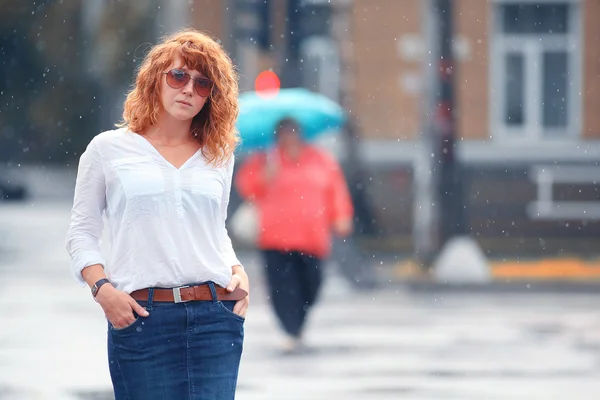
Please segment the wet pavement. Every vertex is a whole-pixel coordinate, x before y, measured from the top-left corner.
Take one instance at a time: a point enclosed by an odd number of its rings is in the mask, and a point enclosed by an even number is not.
[[[332,270],[328,277],[323,297],[310,322],[307,337],[309,351],[302,355],[282,356],[277,349],[280,335],[265,298],[260,270],[253,253],[240,255],[253,279],[252,304],[246,324],[246,338],[237,398],[241,400],[300,399],[459,399],[463,400],[550,399],[590,400],[600,398],[600,296],[592,294],[551,294],[461,293],[433,294],[409,292],[398,286],[357,294]],[[0,203],[0,400],[42,400],[111,399],[105,348],[106,325],[99,307],[91,298],[87,289],[79,287],[69,274],[68,259],[63,243],[68,224],[69,202],[62,200],[52,202]]]

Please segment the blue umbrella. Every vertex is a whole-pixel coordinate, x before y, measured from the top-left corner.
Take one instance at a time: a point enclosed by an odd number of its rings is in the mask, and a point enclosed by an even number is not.
[[[256,149],[263,149],[271,145],[274,140],[274,133],[278,120],[287,117],[293,118],[301,125],[303,137],[307,140],[313,140],[325,132],[338,130],[346,123],[346,114],[340,105],[320,94],[299,88],[292,89],[281,89],[277,95],[267,97],[259,95],[255,92],[246,92],[239,96],[240,112],[237,123],[242,140],[241,149],[245,151]]]

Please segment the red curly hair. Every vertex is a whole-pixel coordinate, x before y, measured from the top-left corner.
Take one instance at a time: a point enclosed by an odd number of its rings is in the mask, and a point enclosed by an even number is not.
[[[127,126],[132,132],[141,133],[158,122],[158,118],[163,109],[159,96],[162,75],[179,55],[188,68],[199,71],[214,83],[213,89],[201,111],[193,119],[190,132],[203,146],[202,153],[212,165],[223,165],[233,153],[240,139],[235,124],[239,112],[238,97],[238,79],[231,60],[220,44],[207,34],[193,29],[185,29],[166,37],[149,52],[140,66],[137,75],[135,85],[128,95],[124,103],[123,122],[117,126]]]

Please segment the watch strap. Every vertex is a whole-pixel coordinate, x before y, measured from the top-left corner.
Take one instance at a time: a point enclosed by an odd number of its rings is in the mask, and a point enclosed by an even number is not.
[[[94,298],[95,298],[101,286],[107,283],[111,283],[108,278],[103,278],[99,280],[92,286],[92,294]]]

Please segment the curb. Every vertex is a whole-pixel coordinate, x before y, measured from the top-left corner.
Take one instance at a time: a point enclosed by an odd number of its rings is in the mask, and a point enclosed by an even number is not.
[[[551,281],[509,282],[495,282],[479,284],[456,284],[420,281],[405,281],[397,283],[412,292],[433,293],[498,293],[531,294],[549,293],[556,294],[595,294],[600,295],[600,282]]]
[[[420,292],[483,292],[538,293],[573,293],[600,294],[600,259],[590,260],[585,260],[573,257],[569,258],[552,258],[532,260],[515,260],[489,261],[491,281],[480,283],[470,283],[438,282],[431,274],[421,269],[414,261],[409,260],[391,265],[391,283],[404,287],[411,291]]]

